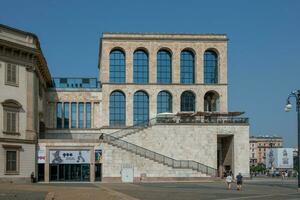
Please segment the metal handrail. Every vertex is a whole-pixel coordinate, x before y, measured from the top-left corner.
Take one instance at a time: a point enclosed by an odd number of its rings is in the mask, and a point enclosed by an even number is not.
[[[163,164],[174,168],[190,169],[198,171],[212,176],[216,176],[217,174],[217,169],[198,162],[191,160],[177,160],[175,159],[161,154],[150,150],[140,146],[134,144],[120,139],[109,134],[104,133],[99,137],[104,140],[103,141],[116,146],[125,150],[130,151],[136,154]]]
[[[117,132],[110,133],[110,135],[118,138],[121,138],[134,133],[149,127],[150,126],[154,124],[155,124],[156,120],[156,116],[155,118],[151,118],[150,120],[141,122],[134,125],[128,127],[122,128],[121,129],[116,131]],[[125,132],[128,130],[132,130],[132,132]]]

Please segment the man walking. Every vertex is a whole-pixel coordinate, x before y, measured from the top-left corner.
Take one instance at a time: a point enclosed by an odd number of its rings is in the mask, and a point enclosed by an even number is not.
[[[243,177],[240,172],[236,177],[237,185],[237,190],[239,190],[239,192],[242,188],[242,181]]]

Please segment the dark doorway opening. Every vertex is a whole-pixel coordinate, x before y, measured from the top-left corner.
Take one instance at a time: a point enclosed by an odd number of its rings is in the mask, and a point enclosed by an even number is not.
[[[95,164],[95,181],[102,181],[102,165],[100,162],[99,164]]]
[[[228,173],[233,173],[232,168],[233,170],[233,136],[231,135],[218,135],[217,140],[218,145],[217,148],[217,157],[218,175],[219,177],[223,177]]]
[[[37,177],[39,182],[40,182],[44,181],[44,168],[45,164],[38,164],[38,177]]]

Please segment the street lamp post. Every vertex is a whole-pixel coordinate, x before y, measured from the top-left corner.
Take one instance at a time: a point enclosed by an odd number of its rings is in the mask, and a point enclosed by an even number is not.
[[[295,97],[296,101],[296,109],[298,117],[298,156],[298,175],[298,190],[300,190],[300,151],[299,153],[300,149],[300,90],[296,90],[292,92],[288,95],[288,96],[285,108],[286,113],[292,109],[292,104],[290,103],[290,99],[291,97]]]

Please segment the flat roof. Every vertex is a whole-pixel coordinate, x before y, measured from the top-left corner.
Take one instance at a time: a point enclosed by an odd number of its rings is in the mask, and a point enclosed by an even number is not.
[[[149,32],[103,32],[102,35],[102,39],[151,39],[172,40],[181,40],[179,39],[186,40],[214,40],[227,41],[228,39],[226,34],[206,33],[169,33]]]

